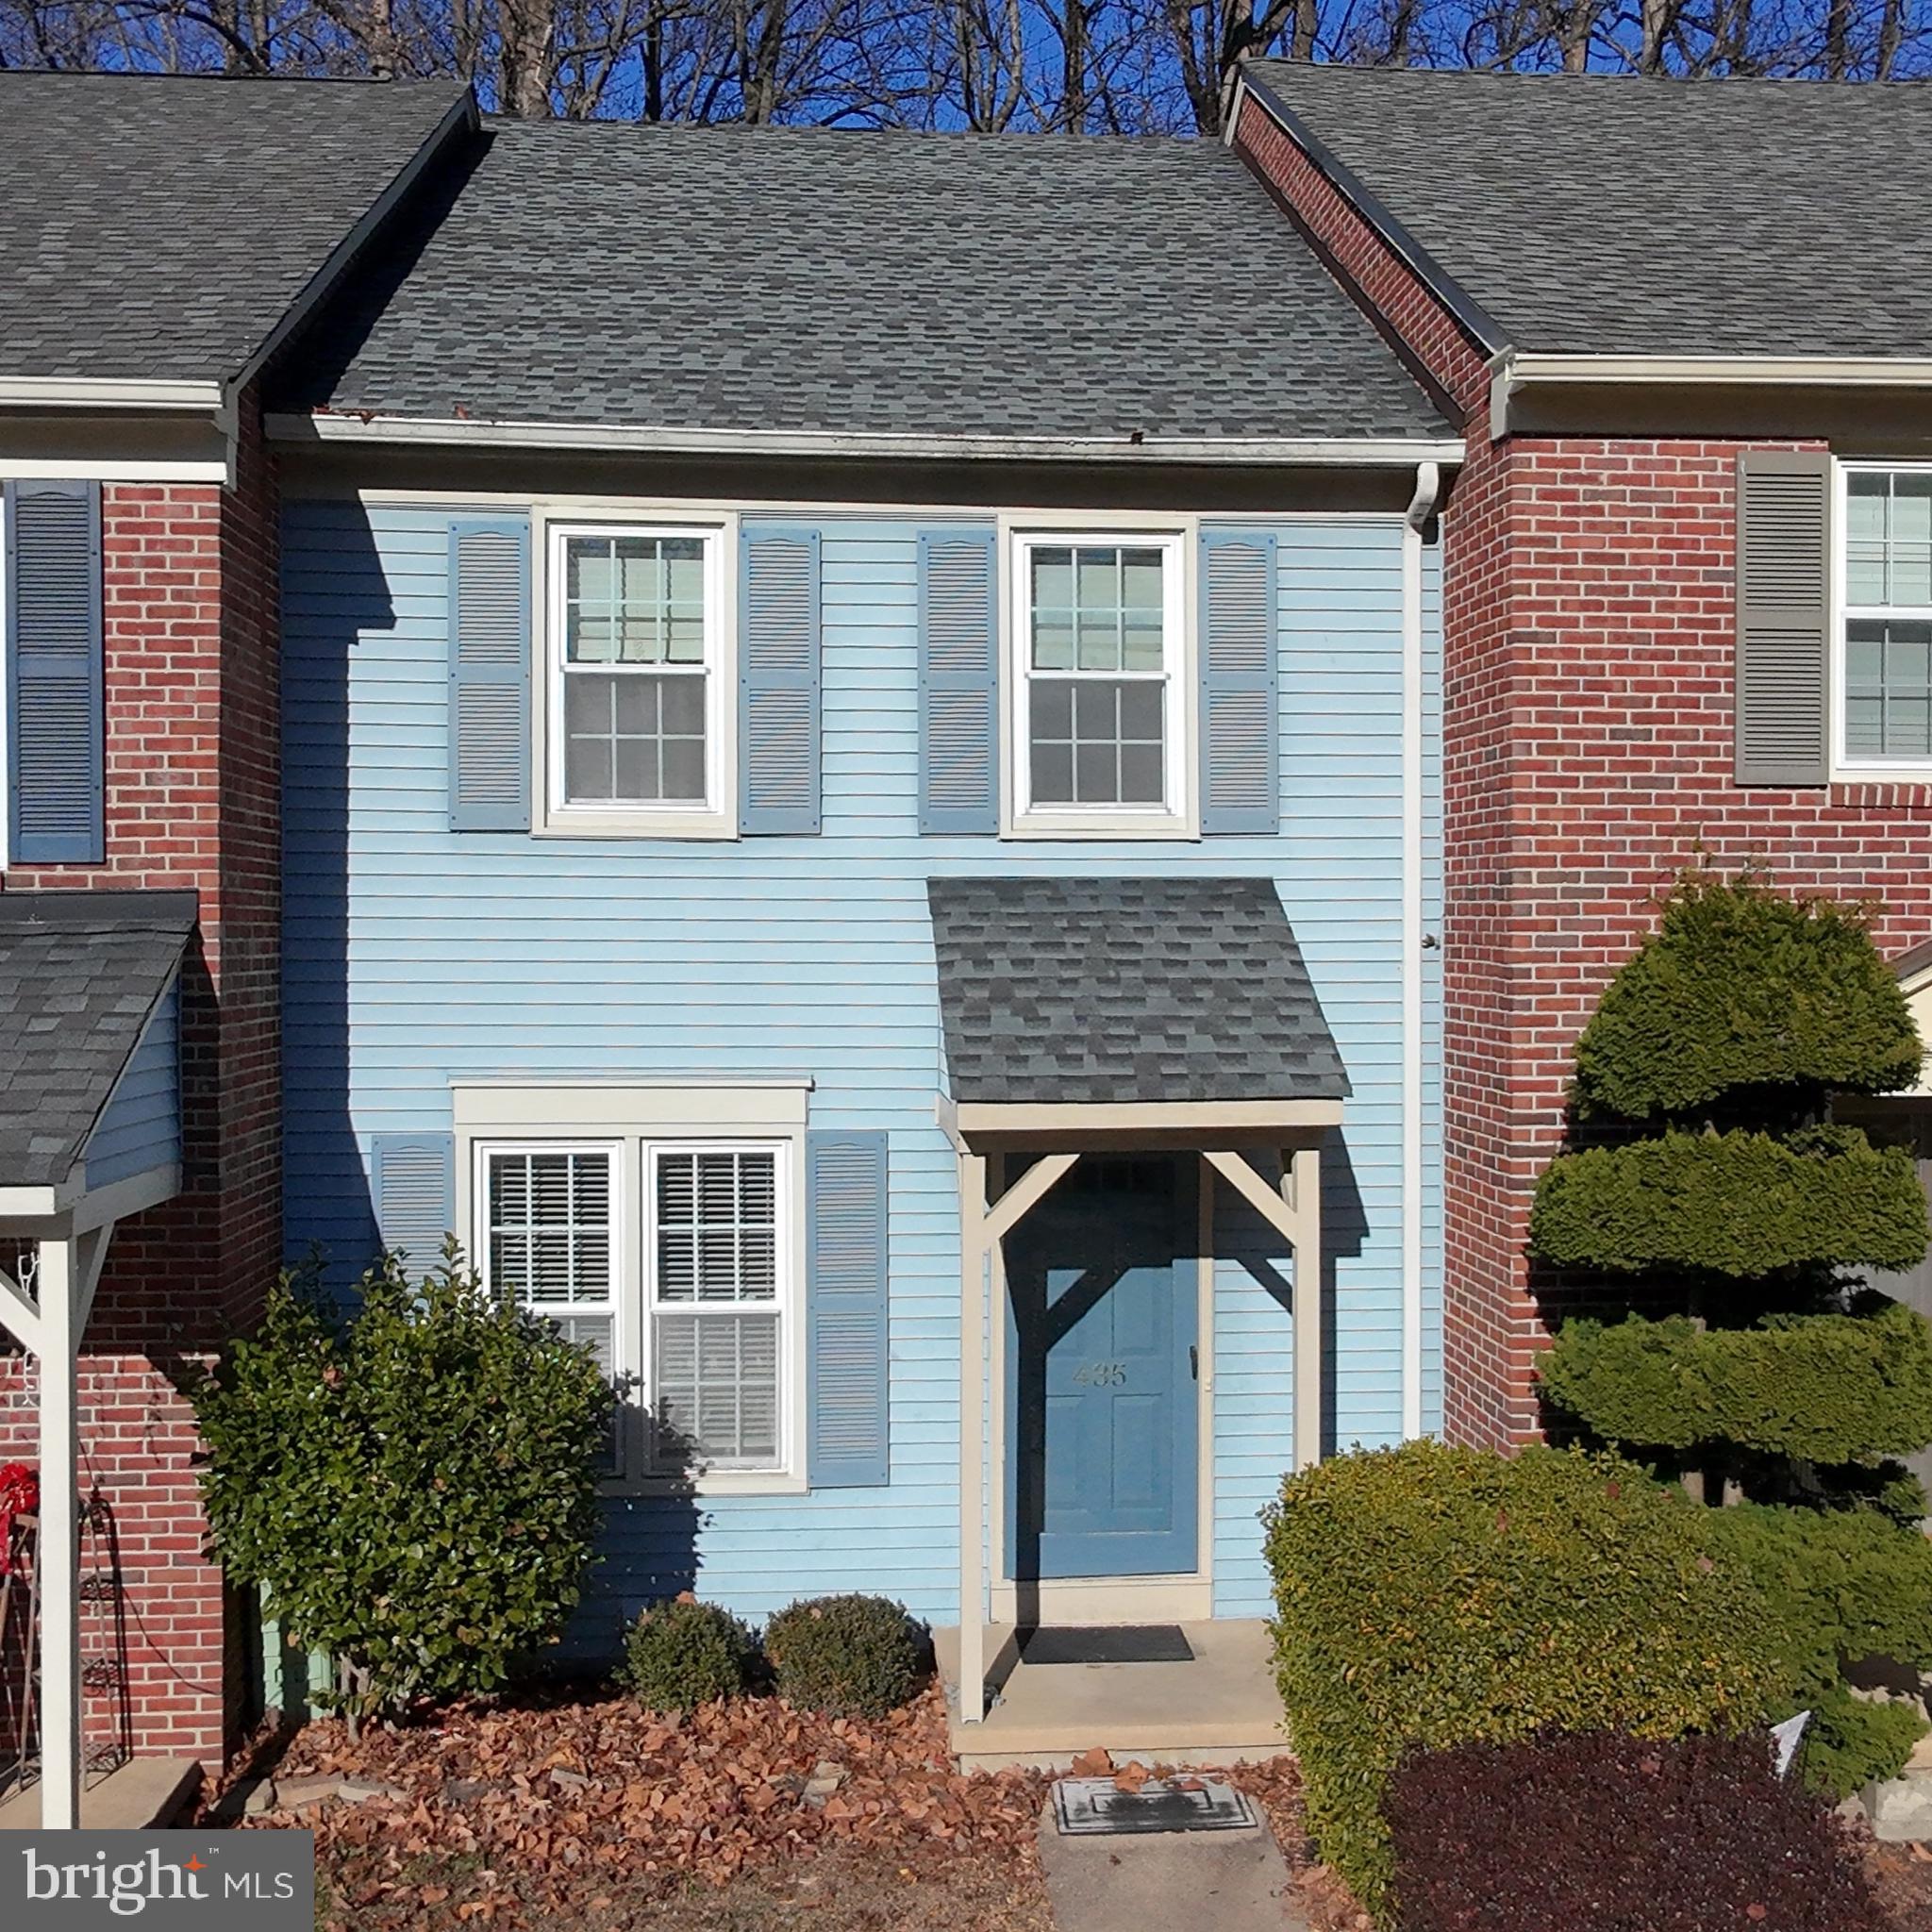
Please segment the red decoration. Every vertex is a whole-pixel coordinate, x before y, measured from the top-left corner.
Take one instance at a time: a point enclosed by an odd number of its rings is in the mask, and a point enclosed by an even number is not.
[[[32,1466],[18,1461],[0,1466],[0,1577],[9,1574],[12,1568],[11,1539],[13,1520],[16,1515],[29,1515],[38,1512],[40,1494],[38,1476]]]

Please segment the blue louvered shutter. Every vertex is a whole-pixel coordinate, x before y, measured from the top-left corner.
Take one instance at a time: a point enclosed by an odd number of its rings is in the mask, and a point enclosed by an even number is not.
[[[452,520],[448,546],[449,812],[452,830],[527,830],[530,823],[530,531],[525,518]]]
[[[99,863],[104,860],[105,729],[100,489],[94,482],[19,481],[5,485],[4,529],[9,856],[15,863]]]
[[[746,834],[817,833],[821,824],[821,545],[817,530],[747,524],[742,532],[741,673],[740,830]]]
[[[374,1136],[371,1144],[372,1204],[380,1244],[384,1250],[404,1252],[410,1275],[419,1279],[437,1266],[455,1218],[454,1140],[450,1134],[389,1134]]]
[[[888,1481],[888,1141],[884,1132],[825,1130],[808,1134],[808,1480],[813,1488],[881,1486]]]
[[[1210,834],[1274,834],[1279,820],[1276,693],[1277,622],[1275,540],[1272,533],[1207,529],[1201,537],[1200,751],[1203,833]]]
[[[940,834],[994,834],[999,828],[996,538],[991,529],[925,530],[918,539],[921,724],[920,824],[923,832]]]

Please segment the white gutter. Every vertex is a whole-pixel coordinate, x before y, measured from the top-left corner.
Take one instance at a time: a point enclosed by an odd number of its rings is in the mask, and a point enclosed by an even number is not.
[[[1421,460],[1458,463],[1465,448],[1460,439],[1345,438],[1209,438],[925,435],[808,430],[715,430],[669,425],[583,425],[323,413],[269,415],[265,427],[275,442],[521,449],[641,454],[955,460],[1129,461],[1153,463],[1358,465],[1406,467]]]
[[[171,410],[210,412],[221,410],[225,400],[223,385],[217,381],[176,379],[0,377],[0,408],[123,410]]]
[[[1402,906],[1402,1431],[1405,1441],[1422,1434],[1423,1318],[1422,1302],[1423,1245],[1423,919],[1424,826],[1423,533],[1440,497],[1441,471],[1436,461],[1418,464],[1414,491],[1405,515],[1403,535]]]

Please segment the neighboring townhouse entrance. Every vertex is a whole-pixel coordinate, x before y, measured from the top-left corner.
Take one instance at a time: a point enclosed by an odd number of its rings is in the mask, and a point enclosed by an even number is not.
[[[1157,1157],[1089,1157],[1007,1240],[1008,1549],[1015,1580],[1184,1574],[1197,1570],[1198,1291],[1192,1240],[1197,1161]]]

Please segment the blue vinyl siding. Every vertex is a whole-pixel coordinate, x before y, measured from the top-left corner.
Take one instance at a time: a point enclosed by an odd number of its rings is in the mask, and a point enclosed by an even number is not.
[[[287,1233],[292,1250],[319,1240],[347,1263],[373,1241],[365,1165],[373,1134],[448,1131],[451,1081],[496,1075],[809,1074],[813,1128],[879,1129],[890,1134],[891,1484],[790,1497],[617,1502],[579,1641],[607,1643],[619,1614],[688,1584],[757,1617],[806,1592],[858,1588],[887,1591],[935,1622],[957,1618],[958,1277],[956,1161],[932,1112],[943,1063],[924,879],[933,873],[1155,874],[1204,870],[1274,878],[1355,1083],[1342,1153],[1331,1149],[1326,1191],[1335,1278],[1332,1378],[1340,1441],[1392,1441],[1401,1431],[1400,1139],[1401,526],[1394,517],[1302,518],[1279,523],[1281,834],[1188,842],[1001,842],[991,837],[919,835],[918,523],[896,515],[823,521],[823,830],[741,841],[582,841],[447,828],[445,513],[405,507],[297,502],[285,528]],[[1288,1317],[1244,1270],[1222,1263],[1216,1351],[1253,1350],[1216,1392],[1214,1560],[1221,1613],[1254,1614],[1262,1607],[1257,1512],[1287,1464],[1291,1421]]]
[[[180,1160],[180,1122],[178,1061],[179,999],[177,979],[161,997],[86,1146],[87,1185],[97,1188]]]

